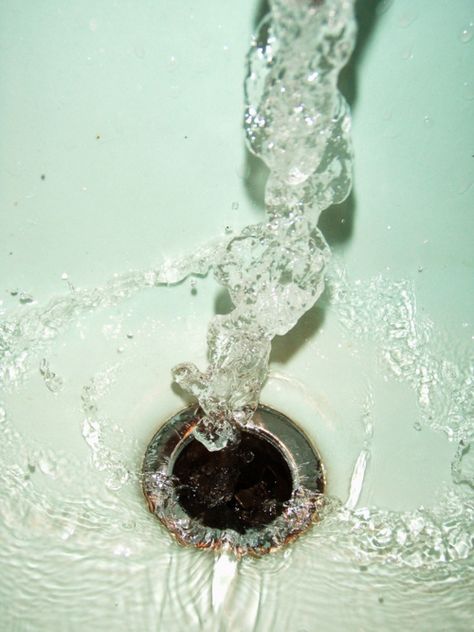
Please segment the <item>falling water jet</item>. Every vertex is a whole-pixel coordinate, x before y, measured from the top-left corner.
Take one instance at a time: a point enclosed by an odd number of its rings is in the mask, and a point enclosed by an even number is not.
[[[248,226],[229,242],[213,265],[215,279],[229,291],[234,308],[229,314],[215,316],[208,329],[209,367],[203,372],[191,363],[183,363],[174,368],[173,375],[176,382],[197,399],[204,413],[193,434],[208,450],[216,451],[239,441],[240,431],[250,423],[259,401],[261,389],[266,379],[272,338],[290,330],[304,313],[312,307],[324,289],[324,270],[330,255],[329,248],[317,225],[320,213],[331,205],[342,202],[350,193],[352,176],[351,118],[347,104],[337,87],[339,72],[349,58],[354,46],[356,30],[353,0],[329,0],[322,2],[307,0],[271,0],[269,15],[263,19],[249,52],[244,127],[248,149],[265,163],[270,171],[265,192],[266,222]]]

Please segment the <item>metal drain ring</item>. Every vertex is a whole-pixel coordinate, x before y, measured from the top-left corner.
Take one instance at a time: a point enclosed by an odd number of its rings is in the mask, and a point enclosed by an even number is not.
[[[150,509],[179,542],[201,548],[234,550],[237,554],[253,553],[258,555],[276,549],[297,537],[315,521],[323,500],[322,495],[326,485],[324,469],[319,455],[299,428],[287,417],[274,409],[261,405],[257,410],[250,425],[245,427],[245,432],[251,433],[276,448],[286,463],[291,474],[293,492],[281,515],[272,522],[261,527],[248,529],[244,534],[231,529],[217,529],[206,526],[196,519],[189,516],[180,504],[173,475],[173,468],[179,456],[193,439],[193,431],[202,415],[198,407],[192,406],[180,411],[161,427],[152,439],[146,450],[142,471],[143,490]]]

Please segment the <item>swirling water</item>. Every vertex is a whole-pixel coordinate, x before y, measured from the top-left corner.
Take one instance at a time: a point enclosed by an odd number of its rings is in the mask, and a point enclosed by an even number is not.
[[[366,283],[354,282],[337,261],[329,271],[325,302],[337,319],[341,339],[350,340],[352,356],[363,357],[370,376],[382,372],[411,391],[418,406],[414,432],[439,432],[455,449],[452,460],[452,481],[430,506],[407,511],[362,506],[357,501],[371,449],[372,423],[377,433],[377,419],[368,422],[350,497],[330,500],[325,518],[294,546],[266,559],[237,559],[180,548],[163,533],[144,507],[139,488],[140,466],[146,440],[157,421],[141,401],[160,399],[160,377],[155,366],[168,347],[180,348],[183,355],[199,336],[161,315],[172,292],[183,292],[183,286],[164,289],[191,274],[204,274],[216,258],[215,243],[185,260],[157,269],[116,275],[98,289],[72,290],[43,307],[22,303],[21,312],[3,316],[1,331],[3,401],[0,410],[1,443],[0,504],[2,578],[0,582],[1,621],[5,630],[61,629],[188,630],[291,630],[336,629],[332,604],[337,594],[337,626],[356,630],[362,621],[367,628],[398,629],[412,626],[415,611],[419,630],[469,629],[472,618],[474,512],[472,490],[472,357],[451,345],[451,338],[418,313],[413,289],[407,280],[393,281],[379,276]],[[370,399],[359,407],[365,420],[372,405]],[[82,449],[67,437],[83,436]],[[366,356],[366,343],[374,349],[374,356]]]

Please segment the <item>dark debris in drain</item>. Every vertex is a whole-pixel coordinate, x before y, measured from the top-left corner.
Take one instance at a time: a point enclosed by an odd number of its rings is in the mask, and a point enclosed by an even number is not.
[[[220,529],[232,529],[242,534],[251,528],[257,528],[270,523],[282,513],[284,503],[290,499],[292,492],[292,476],[289,467],[280,451],[267,440],[253,433],[243,431],[239,444],[212,453],[194,438],[184,447],[177,459],[173,469],[179,503],[190,517],[197,519],[205,526]]]

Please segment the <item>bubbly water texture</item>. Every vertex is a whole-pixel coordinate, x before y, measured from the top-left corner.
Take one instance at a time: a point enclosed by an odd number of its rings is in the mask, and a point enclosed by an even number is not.
[[[250,51],[246,91],[245,132],[249,149],[264,161],[270,172],[265,194],[267,219],[264,223],[247,227],[228,243],[222,254],[214,263],[215,279],[228,290],[235,308],[230,314],[216,316],[209,327],[208,338],[209,367],[204,373],[188,362],[174,368],[174,377],[177,383],[196,397],[206,415],[194,433],[212,451],[222,448],[238,434],[237,428],[250,422],[267,375],[271,341],[274,336],[285,334],[316,301],[324,289],[323,273],[329,257],[329,249],[317,225],[320,213],[331,205],[344,201],[351,188],[352,150],[350,136],[351,120],[347,105],[337,86],[339,72],[347,61],[354,46],[356,29],[353,11],[353,0],[336,0],[322,3],[309,0],[271,0],[271,14],[263,21]]]
[[[140,467],[146,438],[122,422],[114,403],[129,392],[132,403],[144,395],[134,381],[144,366],[153,366],[160,349],[161,323],[151,316],[138,328],[124,311],[117,319],[117,309],[125,304],[143,314],[140,302],[146,295],[147,279],[159,277],[158,270],[118,276],[103,288],[74,292],[44,308],[29,307],[22,318],[10,319],[2,331],[5,402],[0,407],[1,442],[0,447],[0,561],[5,572],[0,583],[0,602],[6,629],[14,629],[14,622],[21,618],[25,629],[57,629],[57,621],[75,621],[70,629],[165,629],[212,630],[289,630],[297,620],[301,629],[312,629],[317,624],[331,630],[329,602],[346,606],[342,620],[366,622],[368,628],[383,620],[383,629],[410,628],[414,611],[424,620],[419,629],[445,630],[448,615],[450,629],[469,630],[472,616],[474,517],[472,454],[466,449],[472,429],[472,363],[439,334],[433,323],[418,316],[410,283],[377,277],[365,284],[351,282],[341,267],[334,267],[329,276],[329,306],[340,322],[340,336],[350,339],[354,354],[365,355],[365,339],[375,346],[379,357],[371,370],[376,375],[382,366],[416,393],[420,408],[419,423],[444,433],[461,447],[453,460],[453,485],[441,490],[434,505],[407,512],[361,506],[343,499],[328,499],[320,523],[290,548],[261,560],[210,555],[177,545],[158,528],[140,496]],[[75,415],[93,459],[81,458],[68,449],[53,448],[22,430],[22,402],[34,392],[36,410],[43,410],[54,400],[65,424],[71,397],[69,387],[78,403]],[[95,318],[112,343],[110,352],[89,367],[87,379],[73,378],[68,362],[60,363],[59,344],[69,325]],[[62,389],[52,392],[45,380],[46,367],[64,380]],[[130,339],[130,347],[117,357],[115,349],[121,339]],[[91,354],[81,341],[81,364],[91,363]],[[155,383],[153,371],[146,371],[146,393]],[[417,375],[414,359],[423,359],[424,372]],[[436,390],[437,379],[446,379],[444,392]],[[305,592],[295,577],[305,577]],[[361,415],[367,414],[366,402],[361,403]],[[114,316],[114,329],[110,332],[110,316]],[[55,352],[57,360],[43,362]],[[31,416],[31,402],[23,410]],[[75,433],[74,423],[64,434]],[[441,618],[439,604],[445,604]]]
[[[155,269],[116,274],[100,288],[74,289],[41,307],[22,299],[19,313],[0,316],[0,380],[3,392],[0,404],[0,564],[0,617],[4,630],[31,630],[84,629],[222,631],[334,629],[334,611],[342,629],[372,629],[469,630],[472,626],[472,596],[474,588],[474,434],[474,378],[472,357],[417,310],[413,287],[406,279],[395,281],[379,276],[365,283],[354,283],[341,265],[329,269],[328,320],[336,316],[339,336],[349,338],[353,355],[363,356],[369,378],[383,370],[414,392],[420,409],[415,426],[440,433],[457,446],[452,462],[452,484],[441,490],[432,505],[405,512],[357,504],[371,438],[370,427],[355,468],[349,499],[328,499],[322,521],[292,547],[261,560],[210,555],[175,545],[146,510],[140,489],[141,459],[153,424],[141,431],[137,429],[136,403],[150,394],[154,404],[159,402],[154,371],[164,336],[173,347],[184,334],[164,329],[155,309],[143,309],[143,302],[162,295],[158,286],[178,283],[191,274],[205,274],[215,260],[224,261],[230,245],[219,242],[201,248],[190,257]],[[270,76],[268,61],[268,22],[251,53],[251,68],[259,68],[247,87],[259,95],[258,79]],[[81,431],[85,454],[75,452],[75,441],[57,448],[55,438],[67,438]],[[376,351],[376,359],[365,355],[367,341]],[[97,351],[101,338],[99,330],[108,344]],[[360,415],[366,416],[366,402],[360,403]],[[135,380],[142,375],[146,387]]]

